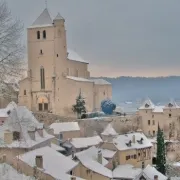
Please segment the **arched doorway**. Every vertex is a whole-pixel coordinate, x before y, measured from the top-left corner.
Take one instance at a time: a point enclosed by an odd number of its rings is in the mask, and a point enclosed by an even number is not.
[[[39,98],[38,96],[38,102],[37,100],[38,106],[38,111],[48,111],[49,109],[49,103],[48,98],[44,96],[40,96]]]

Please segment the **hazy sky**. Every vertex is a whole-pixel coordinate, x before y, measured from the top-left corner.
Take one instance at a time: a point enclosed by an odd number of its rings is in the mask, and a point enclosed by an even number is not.
[[[180,0],[151,0],[147,1],[143,0],[48,0],[48,8],[53,18],[59,11],[66,20],[68,47],[74,50],[90,64],[89,68],[92,76],[128,76],[155,76],[180,75]],[[32,24],[34,20],[38,17],[45,7],[45,0],[7,0],[10,9],[15,17],[17,17],[23,21],[25,28]],[[24,32],[24,41],[26,41],[26,29]]]

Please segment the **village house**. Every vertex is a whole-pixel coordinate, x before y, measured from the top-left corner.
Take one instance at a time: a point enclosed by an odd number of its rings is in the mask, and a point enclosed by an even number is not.
[[[116,180],[122,180],[126,179],[131,180],[167,180],[168,178],[159,172],[153,167],[149,165],[145,166],[147,167],[143,169],[139,168],[136,168],[133,166],[129,164],[125,164],[127,165],[120,165],[114,169],[113,174],[113,179]]]
[[[165,137],[165,139],[171,139],[175,140],[180,139],[180,113],[180,108],[174,100],[172,100],[167,104],[164,106],[156,106],[149,98],[145,100],[139,109],[137,113],[137,115],[139,118],[139,128],[142,129],[143,133],[147,136],[151,137],[155,137],[157,133],[158,127],[158,123],[160,127],[162,129],[163,129]]]
[[[64,122],[60,123],[54,123],[50,125],[50,129],[52,129],[53,133],[53,134],[56,138],[57,139],[62,140],[60,141],[65,141],[69,139],[70,138],[77,138],[81,136],[80,128],[77,122]],[[58,143],[59,145],[59,142]]]
[[[45,9],[32,25],[27,29],[28,55],[28,70],[27,77],[20,81],[20,87],[18,101],[20,105],[24,105],[34,112],[38,111],[43,112],[43,111],[65,116],[75,116],[72,110],[72,106],[75,102],[77,97],[81,91],[83,98],[85,98],[86,106],[87,111],[91,112],[100,109],[101,101],[105,99],[112,99],[112,87],[110,83],[102,79],[97,79],[95,80],[90,78],[90,73],[88,70],[88,62],[84,61],[77,53],[67,49],[65,19],[59,14],[52,20],[50,15],[48,9]]]
[[[65,156],[53,149],[48,146],[40,148],[39,148],[26,153],[16,157],[14,161],[14,166],[17,167],[23,172],[28,175],[34,176],[38,179],[55,180],[84,180],[75,176],[80,176],[80,167],[78,162],[76,162]]]
[[[7,156],[7,162],[10,163],[15,156],[19,155],[31,150],[46,146],[51,146],[51,142],[54,137],[45,131],[43,123],[39,123],[32,114],[26,107],[22,106],[18,106],[18,107],[12,110],[8,118],[0,128],[0,155],[6,154]]]
[[[108,149],[114,151],[118,151],[118,163],[119,165],[130,164],[138,168],[143,168],[147,166],[149,163],[151,166],[152,162],[152,144],[143,133],[133,132],[135,133],[129,133],[121,135],[119,135],[115,138],[114,138],[112,142],[104,142],[101,147],[103,149]]]
[[[111,170],[107,168],[109,164],[109,162],[102,156],[102,152],[97,148],[93,146],[93,147],[90,148],[86,150],[73,154],[72,155],[72,159],[76,160],[75,161],[79,162],[80,166],[80,177],[81,177],[88,180],[110,180],[113,178]]]

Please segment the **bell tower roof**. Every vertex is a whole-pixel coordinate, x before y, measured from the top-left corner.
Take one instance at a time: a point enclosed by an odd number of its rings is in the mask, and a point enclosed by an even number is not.
[[[64,19],[59,12],[56,17],[55,16],[54,20],[64,20]]]
[[[31,26],[31,28],[40,27],[52,26],[53,25],[52,22],[53,24],[51,17],[47,8],[44,9],[44,10],[40,15],[34,22]]]

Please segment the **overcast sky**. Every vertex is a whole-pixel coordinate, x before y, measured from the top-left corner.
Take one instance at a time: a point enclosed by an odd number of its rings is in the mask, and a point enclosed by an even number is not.
[[[66,20],[68,47],[75,51],[83,58],[90,63],[89,68],[92,76],[109,76],[113,77],[120,76],[157,76],[180,75],[180,0],[151,0],[147,1],[143,0],[48,0],[48,8],[53,18],[59,11]],[[17,17],[23,21],[25,28],[32,24],[34,20],[38,17],[45,7],[45,0],[7,0],[10,9],[15,17]],[[24,32],[24,40],[26,43],[26,29]]]

